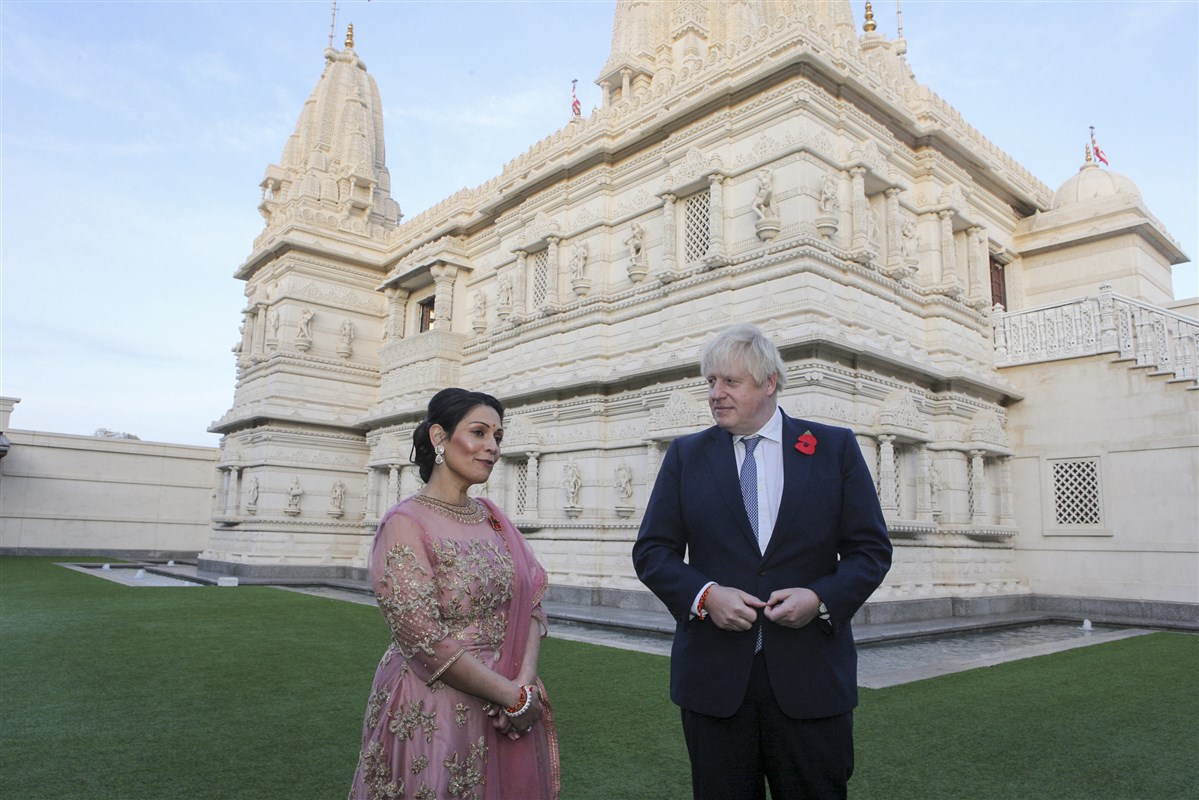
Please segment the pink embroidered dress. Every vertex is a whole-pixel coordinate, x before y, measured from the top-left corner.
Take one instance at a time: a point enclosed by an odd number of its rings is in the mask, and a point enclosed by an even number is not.
[[[380,609],[391,629],[392,641],[377,669],[366,709],[361,753],[349,796],[350,800],[441,800],[445,798],[480,800],[556,800],[560,782],[557,741],[549,708],[528,734],[514,740],[498,733],[487,713],[492,704],[449,686],[439,678],[458,658],[473,658],[512,680],[518,675],[532,624],[545,630],[545,615],[540,603],[548,577],[521,534],[493,504],[483,499],[483,520],[467,523],[409,497],[387,512],[376,534],[369,571]]]

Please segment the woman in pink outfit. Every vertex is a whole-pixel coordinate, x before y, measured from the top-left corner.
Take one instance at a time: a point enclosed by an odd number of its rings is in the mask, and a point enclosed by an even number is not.
[[[557,741],[545,688],[536,674],[541,640],[546,634],[546,618],[540,602],[547,585],[547,575],[520,533],[491,501],[468,497],[468,488],[486,481],[499,458],[504,408],[490,395],[453,388],[436,393],[414,435],[414,454],[425,488],[388,510],[376,533],[369,571],[379,606],[392,631],[392,641],[377,670],[366,709],[362,747],[349,800],[440,800],[445,797],[478,800],[557,800],[560,781]]]

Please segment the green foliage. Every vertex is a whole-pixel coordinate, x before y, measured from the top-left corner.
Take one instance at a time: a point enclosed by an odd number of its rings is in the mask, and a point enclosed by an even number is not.
[[[184,798],[313,800],[345,796],[356,761],[363,711],[375,666],[387,643],[387,632],[375,608],[267,588],[131,588],[57,567],[51,559],[2,558],[0,570],[0,796],[6,800]],[[858,769],[850,788],[855,800],[954,798],[1159,799],[1190,796],[1199,782],[1197,659],[1199,638],[1159,633],[863,694],[857,717]],[[690,796],[689,771],[676,708],[668,701],[668,659],[550,638],[543,647],[542,665],[560,734],[565,800],[683,799]]]

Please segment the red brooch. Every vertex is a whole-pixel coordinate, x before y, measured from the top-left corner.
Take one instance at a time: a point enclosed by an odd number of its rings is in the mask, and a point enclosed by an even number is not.
[[[811,455],[815,453],[817,440],[810,430],[804,432],[799,438],[794,448],[801,453],[807,455]]]
[[[490,525],[495,531],[499,532],[502,530],[502,526],[500,522],[497,517],[493,514],[489,514],[487,518]]]

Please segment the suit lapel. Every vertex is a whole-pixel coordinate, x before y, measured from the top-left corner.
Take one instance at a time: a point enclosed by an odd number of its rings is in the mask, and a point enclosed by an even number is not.
[[[784,412],[782,431],[783,485],[779,514],[763,559],[769,559],[788,536],[802,535],[803,510],[809,481],[816,456],[803,454],[795,449],[794,444],[805,429],[801,421],[790,418]]]
[[[718,427],[713,427],[710,432],[709,444],[705,451],[709,465],[713,472],[715,485],[720,493],[723,506],[732,510],[731,515],[736,522],[738,529],[756,549],[758,544],[744,506],[736,464],[732,435]]]

